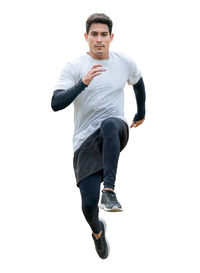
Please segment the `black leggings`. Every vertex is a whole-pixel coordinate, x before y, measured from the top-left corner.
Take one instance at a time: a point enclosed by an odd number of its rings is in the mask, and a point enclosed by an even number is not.
[[[100,225],[98,216],[99,212],[98,206],[100,191],[100,186],[103,179],[104,181],[104,188],[110,188],[114,189],[117,169],[118,162],[121,146],[121,142],[124,130],[123,121],[117,118],[108,118],[101,123],[100,131],[100,135],[102,142],[102,150],[103,170],[97,172],[85,178],[79,182],[79,186],[82,200],[82,210],[85,217],[93,232],[98,234],[100,231]]]
[[[100,232],[100,225],[98,216],[99,214],[98,204],[100,192],[100,187],[103,175],[103,174],[102,170],[98,172],[93,174],[87,177],[80,182],[79,185],[82,201],[82,210],[85,217],[93,232],[96,234]]]

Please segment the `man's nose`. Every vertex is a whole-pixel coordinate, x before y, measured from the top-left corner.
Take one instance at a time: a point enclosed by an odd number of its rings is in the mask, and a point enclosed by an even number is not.
[[[102,42],[102,38],[101,35],[98,35],[97,40],[97,42]]]

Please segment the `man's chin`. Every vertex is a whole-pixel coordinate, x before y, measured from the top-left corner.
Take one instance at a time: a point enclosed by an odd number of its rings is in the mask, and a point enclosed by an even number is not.
[[[95,54],[99,56],[104,54],[104,52],[102,51],[96,51]]]
[[[96,50],[98,51],[94,50],[96,51],[92,51],[92,53],[95,57],[96,55],[97,60],[99,58],[100,60],[101,58],[104,59],[105,53],[105,51],[103,50]]]

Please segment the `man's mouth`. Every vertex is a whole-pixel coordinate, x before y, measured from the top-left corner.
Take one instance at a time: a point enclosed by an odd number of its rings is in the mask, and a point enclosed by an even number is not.
[[[101,45],[97,45],[94,47],[99,48],[103,48],[105,46]]]

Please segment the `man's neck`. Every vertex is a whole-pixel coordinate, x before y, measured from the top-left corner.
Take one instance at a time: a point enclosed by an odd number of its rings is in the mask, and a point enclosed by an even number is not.
[[[87,52],[87,54],[88,54],[94,59],[100,60],[104,60],[109,59],[109,52],[105,55],[95,55],[90,52]]]

